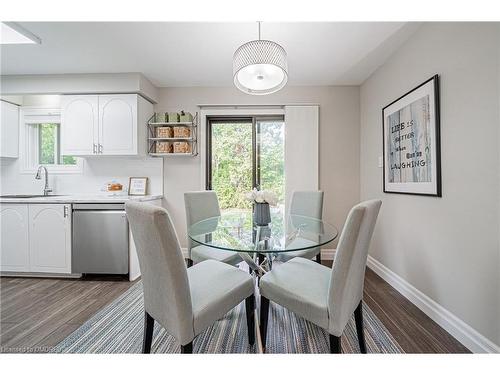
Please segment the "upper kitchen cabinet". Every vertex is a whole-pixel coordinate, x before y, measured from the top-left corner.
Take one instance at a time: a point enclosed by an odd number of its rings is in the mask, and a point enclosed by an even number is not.
[[[75,155],[75,156],[96,154],[97,149],[98,121],[98,96],[82,95],[77,96],[71,95],[69,96],[63,96],[61,100],[61,150],[63,155]]]
[[[3,101],[1,101],[1,111],[0,134],[0,157],[11,158],[18,158],[19,140],[19,106]]]
[[[146,155],[146,123],[153,113],[153,105],[139,95],[133,94],[118,94],[114,95],[65,95],[62,100],[61,139],[62,154],[69,155],[87,156],[96,155]]]
[[[137,154],[138,145],[137,138],[138,133],[137,104],[137,95],[100,95],[99,100],[99,152],[108,155],[133,155]],[[143,123],[141,126],[146,127]]]

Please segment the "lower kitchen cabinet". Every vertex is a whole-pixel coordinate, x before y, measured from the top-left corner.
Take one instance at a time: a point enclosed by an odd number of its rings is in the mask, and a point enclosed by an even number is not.
[[[0,209],[2,222],[1,265],[0,270],[4,272],[36,272],[66,274],[71,273],[71,206],[67,204],[3,204]]]
[[[69,205],[61,204],[39,204],[39,205],[29,205],[29,218],[30,258],[30,272],[36,272],[67,273],[71,273],[71,211]]]
[[[0,239],[1,252],[0,263],[1,271],[22,272],[28,272],[30,267],[29,260],[29,224],[28,205],[24,204],[9,204],[0,206],[1,240]]]

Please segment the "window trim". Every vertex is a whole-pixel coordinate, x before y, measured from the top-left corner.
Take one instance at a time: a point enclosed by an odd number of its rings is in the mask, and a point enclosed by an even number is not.
[[[29,117],[42,116],[50,116],[51,118],[44,122],[55,122],[60,124],[60,109],[56,108],[21,107],[20,114],[20,149],[21,169],[20,173],[25,174],[31,174],[36,173],[39,165],[39,144],[38,140],[39,135],[38,128],[28,124],[40,123],[38,121],[30,121]],[[84,166],[84,158],[76,157],[77,163],[74,165],[44,165],[50,174],[83,174]]]

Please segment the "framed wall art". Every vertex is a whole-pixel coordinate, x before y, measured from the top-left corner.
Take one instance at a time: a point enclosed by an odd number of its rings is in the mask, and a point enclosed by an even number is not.
[[[385,193],[393,193],[423,195],[441,197],[440,127],[439,116],[439,77],[436,75],[431,78],[388,105],[382,109],[383,121],[383,164],[384,168],[383,189]]]
[[[146,177],[130,177],[129,180],[129,187],[128,194],[131,195],[146,195],[147,193],[148,178]]]

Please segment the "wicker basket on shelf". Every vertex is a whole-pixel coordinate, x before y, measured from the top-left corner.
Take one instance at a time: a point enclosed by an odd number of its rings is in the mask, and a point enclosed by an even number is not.
[[[172,138],[173,136],[173,132],[172,127],[158,127],[156,130],[156,137],[161,138]]]
[[[172,143],[163,141],[157,141],[156,144],[156,153],[172,153],[174,148],[173,147]]]
[[[174,142],[173,147],[174,153],[191,153],[191,144],[188,142]]]
[[[173,133],[175,138],[188,138],[191,136],[191,132],[190,128],[182,126],[175,126],[173,129]]]

